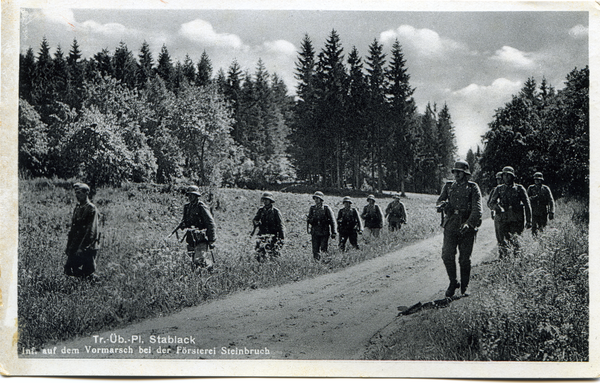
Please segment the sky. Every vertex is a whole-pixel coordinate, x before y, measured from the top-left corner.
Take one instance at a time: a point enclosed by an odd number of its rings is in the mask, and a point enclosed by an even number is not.
[[[284,80],[291,95],[295,93],[294,71],[301,43],[305,35],[310,38],[317,53],[323,49],[327,38],[334,29],[340,37],[345,59],[355,45],[364,62],[368,54],[368,47],[376,40],[384,45],[384,51],[389,59],[392,44],[397,38],[402,47],[418,111],[423,112],[427,103],[436,104],[439,110],[447,103],[454,125],[459,157],[464,158],[468,150],[482,147],[481,136],[486,132],[495,112],[519,92],[528,78],[533,78],[538,84],[544,79],[557,90],[563,88],[566,77],[573,69],[589,66],[589,13],[581,10],[565,11],[542,7],[543,11],[436,11],[362,10],[188,9],[83,9],[50,7],[52,8],[21,8],[20,50],[23,54],[30,46],[37,55],[43,36],[47,39],[53,53],[58,45],[67,54],[75,37],[84,57],[89,58],[104,48],[113,53],[120,42],[124,42],[137,58],[143,42],[148,42],[156,62],[162,46],[166,45],[173,61],[183,61],[187,54],[196,64],[205,50],[211,60],[215,75],[219,68],[227,69],[235,59],[244,71],[255,72],[258,60],[262,60],[269,73],[275,73]]]

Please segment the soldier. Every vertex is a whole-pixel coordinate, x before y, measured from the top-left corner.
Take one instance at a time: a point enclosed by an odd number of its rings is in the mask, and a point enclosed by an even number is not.
[[[499,243],[501,242],[500,229],[500,219],[497,217],[496,212],[492,207],[491,204],[491,198],[495,189],[504,182],[503,179],[503,174],[501,171],[496,174],[496,179],[497,183],[496,187],[492,190],[488,199],[487,205],[491,210],[491,216],[494,221],[495,234],[498,242]]]
[[[496,213],[496,217],[499,221],[499,254],[501,259],[507,255],[509,241],[517,248],[518,243],[515,239],[515,235],[520,235],[524,229],[524,223],[528,229],[531,227],[531,209],[530,202],[525,189],[522,185],[514,183],[515,178],[515,171],[511,166],[505,166],[502,171],[504,184],[497,186],[494,190],[490,198],[489,205]]]
[[[283,244],[285,227],[283,221],[280,211],[273,206],[274,200],[272,193],[268,192],[264,192],[261,197],[261,201],[264,207],[259,208],[253,220],[254,229],[258,228],[258,234],[259,238],[256,243],[257,259],[260,263],[266,260],[266,253],[269,252],[272,258],[278,257],[280,248]]]
[[[185,236],[187,245],[188,254],[192,259],[192,267],[195,271],[198,267],[205,268],[210,272],[213,271],[214,262],[211,251],[216,240],[215,225],[214,219],[208,207],[199,198],[201,194],[198,187],[192,185],[187,188],[186,192],[189,202],[184,205],[182,221],[174,231],[181,229],[188,229]]]
[[[83,183],[74,183],[73,188],[78,204],[75,208],[73,214],[65,252],[67,256],[67,260],[64,269],[65,274],[70,276],[85,277],[91,277],[96,268],[96,260],[98,249],[99,236],[98,227],[98,218],[99,214],[95,205],[90,202],[89,197],[90,187]]]
[[[368,229],[371,236],[377,238],[379,237],[380,231],[383,226],[384,217],[382,212],[379,206],[375,202],[375,197],[372,195],[368,195],[367,200],[368,204],[364,206],[363,211],[361,217],[365,222],[365,228]]]
[[[329,206],[323,204],[324,199],[324,195],[321,191],[314,192],[313,199],[316,203],[310,207],[307,219],[307,232],[311,235],[313,256],[314,260],[319,261],[321,258],[321,252],[328,252],[328,241],[330,234],[332,239],[335,239],[336,235],[336,224],[333,212]]]
[[[528,187],[527,192],[531,203],[532,217],[532,234],[537,235],[538,230],[543,232],[543,229],[546,225],[548,219],[553,220],[555,208],[554,201],[550,188],[541,182],[544,180],[542,172],[537,172],[533,175],[534,183]]]
[[[406,223],[406,213],[404,205],[400,200],[400,194],[395,192],[393,196],[394,200],[388,204],[385,213],[385,218],[388,220],[390,233],[397,229],[400,229],[402,224]]]
[[[339,241],[339,246],[342,251],[346,250],[346,246],[347,239],[355,249],[359,249],[357,238],[358,234],[362,234],[362,223],[360,219],[359,214],[356,208],[351,207],[352,203],[351,197],[347,196],[343,198],[343,203],[344,207],[338,212],[337,221],[340,238]]]
[[[482,212],[482,199],[480,190],[477,184],[469,180],[470,175],[469,164],[465,161],[456,161],[452,172],[455,178],[455,182],[447,182],[444,186],[436,204],[438,211],[445,211],[445,217],[443,222],[444,232],[444,237],[442,251],[442,257],[450,282],[448,289],[445,293],[446,297],[451,297],[455,294],[455,290],[460,287],[463,296],[469,284],[471,265],[471,255],[478,228],[481,224]],[[456,259],[457,246],[459,252],[460,284],[457,279]]]

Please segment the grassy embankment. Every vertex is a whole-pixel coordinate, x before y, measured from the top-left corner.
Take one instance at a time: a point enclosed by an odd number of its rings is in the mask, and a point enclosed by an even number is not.
[[[210,275],[193,273],[185,249],[185,244],[167,236],[180,220],[186,198],[177,191],[150,185],[127,185],[121,188],[100,188],[93,200],[101,212],[102,247],[98,261],[99,282],[82,281],[63,275],[64,251],[71,214],[76,203],[69,181],[37,179],[19,181],[19,267],[18,282],[19,348],[40,347],[45,344],[122,326],[145,318],[163,315],[241,290],[275,286],[331,272],[381,255],[439,232],[439,218],[434,209],[435,196],[411,195],[405,200],[409,223],[399,232],[389,233],[385,228],[380,239],[367,244],[361,238],[362,249],[341,253],[337,248],[337,241],[330,241],[330,253],[325,262],[317,263],[312,261],[310,237],[306,232],[305,216],[312,201],[310,194],[274,193],[276,205],[282,212],[286,226],[286,241],[279,261],[260,264],[253,257],[254,239],[250,239],[251,221],[260,204],[260,191],[225,189],[217,191],[219,206],[214,212],[218,228],[216,247],[217,273]],[[335,214],[341,207],[341,197],[326,196],[325,202],[334,208]],[[355,205],[361,210],[366,200],[355,198]],[[384,208],[392,200],[388,198],[377,201]]]
[[[588,246],[589,228],[588,207],[578,202],[557,203],[557,217],[546,231],[536,239],[526,232],[521,239],[521,252],[513,255],[508,259],[475,267],[470,297],[453,302],[449,307],[437,310],[422,311],[410,316],[397,318],[385,339],[375,342],[366,354],[366,359],[397,360],[469,360],[516,361],[587,361],[589,357],[589,305]]]

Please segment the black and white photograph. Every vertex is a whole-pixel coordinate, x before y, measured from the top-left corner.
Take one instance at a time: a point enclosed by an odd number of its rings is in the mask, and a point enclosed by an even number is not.
[[[27,376],[362,377],[496,379],[505,378],[571,379],[600,377],[597,332],[595,238],[598,184],[591,147],[599,117],[597,91],[599,6],[596,2],[422,1],[321,2],[227,1],[186,2],[150,1],[113,2],[21,0],[2,4],[1,216],[2,374]]]

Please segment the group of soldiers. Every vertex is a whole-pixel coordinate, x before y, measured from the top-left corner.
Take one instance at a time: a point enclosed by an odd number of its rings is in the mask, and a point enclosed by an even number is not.
[[[455,180],[445,184],[436,204],[438,211],[444,213],[442,224],[444,231],[442,258],[449,280],[449,286],[445,293],[446,297],[452,297],[459,287],[462,295],[466,294],[471,272],[471,256],[476,235],[482,219],[482,201],[481,192],[477,184],[469,180],[470,175],[469,164],[465,161],[457,161],[452,170]],[[507,166],[496,174],[497,185],[491,193],[487,204],[492,212],[500,259],[506,257],[511,246],[518,250],[517,236],[521,234],[525,228],[531,228],[534,235],[543,230],[549,220],[554,219],[554,199],[548,186],[542,184],[544,174],[537,172],[533,175],[534,183],[527,190],[521,185],[515,183],[516,175],[513,167]],[[460,282],[457,276],[456,258],[457,248],[459,254]]]
[[[472,250],[478,229],[482,220],[482,196],[478,185],[469,179],[471,175],[467,161],[457,161],[452,170],[455,180],[445,183],[436,204],[437,210],[443,214],[442,226],[444,230],[442,257],[450,283],[445,295],[451,298],[460,287],[461,294],[465,294],[470,280]],[[339,232],[339,248],[344,252],[348,241],[354,249],[359,249],[358,236],[365,231],[371,238],[378,238],[386,220],[390,231],[399,230],[407,221],[406,210],[398,193],[393,194],[394,199],[383,212],[372,195],[367,196],[367,202],[360,215],[349,195],[342,199],[343,208],[339,210],[336,218],[331,207],[324,203],[324,194],[318,190],[311,196],[315,203],[310,206],[306,219],[307,232],[311,237],[313,259],[318,262],[328,250],[329,239],[335,239]],[[521,185],[515,183],[516,176],[513,167],[507,166],[496,175],[498,185],[491,192],[487,205],[491,209],[501,259],[507,255],[511,246],[518,248],[518,242],[514,240],[526,228],[531,228],[534,235],[543,230],[549,220],[554,218],[554,200],[549,187],[543,184],[543,173],[537,172],[533,175],[534,183],[527,190]],[[75,183],[73,189],[78,203],[73,212],[66,250],[67,259],[64,269],[66,275],[81,277],[92,277],[95,270],[100,236],[98,229],[98,210],[89,200],[90,187],[83,183]],[[189,186],[185,191],[189,202],[184,205],[182,219],[170,236],[184,229],[188,254],[191,258],[193,269],[201,268],[213,273],[214,267],[213,249],[216,238],[215,220],[209,207],[200,200],[201,192],[197,186]],[[274,205],[275,201],[272,193],[264,192],[261,196],[262,205],[252,220],[254,227],[251,236],[258,230],[256,246],[256,259],[261,262],[278,257],[285,238],[285,227],[281,213]],[[457,248],[459,255],[460,282],[457,274],[456,259]]]

